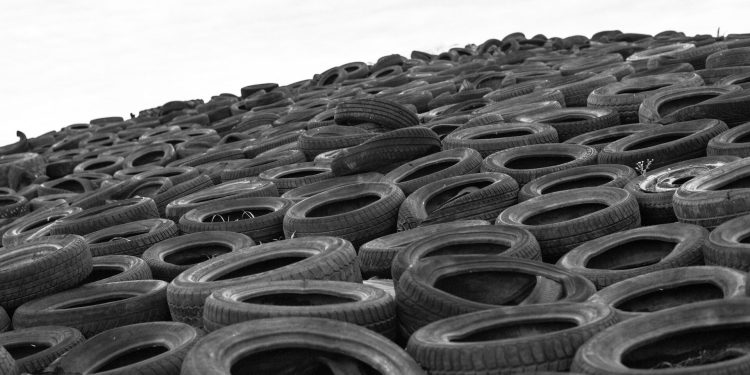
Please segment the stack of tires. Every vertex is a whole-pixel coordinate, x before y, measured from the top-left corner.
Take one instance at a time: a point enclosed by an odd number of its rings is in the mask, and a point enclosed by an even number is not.
[[[319,374],[507,374],[511,373],[666,374],[747,373],[750,366],[750,302],[746,276],[750,268],[750,153],[750,55],[746,34],[719,38],[666,31],[653,36],[612,30],[585,37],[550,38],[517,33],[437,54],[385,55],[375,63],[349,62],[293,84],[260,83],[204,99],[171,101],[128,118],[102,117],[29,139],[19,131],[19,142],[0,148],[0,373],[5,374]]]

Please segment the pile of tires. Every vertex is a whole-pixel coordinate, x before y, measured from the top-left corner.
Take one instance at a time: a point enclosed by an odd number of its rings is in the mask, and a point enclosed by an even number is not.
[[[20,131],[18,142],[0,148],[0,374],[240,374],[495,374],[528,373],[641,374],[747,373],[750,366],[750,302],[747,276],[750,266],[750,63],[747,34],[719,38],[668,31],[651,36],[614,30],[562,38],[516,33],[434,55],[421,51],[383,56],[374,63],[349,62],[293,84],[258,83],[202,100],[176,100],[125,118],[104,116],[29,139]]]

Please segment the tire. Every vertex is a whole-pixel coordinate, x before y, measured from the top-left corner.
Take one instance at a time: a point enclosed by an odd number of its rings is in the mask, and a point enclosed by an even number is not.
[[[173,187],[162,193],[155,196],[153,199],[157,207],[160,216],[166,217],[166,206],[171,202],[177,199],[185,196],[205,189],[214,186],[213,180],[208,175],[201,175],[197,177],[173,186]]]
[[[71,176],[67,176],[56,179],[43,182],[39,187],[39,192],[41,196],[53,194],[72,193],[80,194],[94,190],[96,188],[90,180],[83,178]]]
[[[741,48],[735,48],[718,51],[713,53],[708,56],[705,62],[705,68],[710,69],[739,66],[746,66],[750,65],[750,48],[746,47]]]
[[[416,331],[409,340],[407,351],[430,373],[493,374],[520,372],[539,374],[543,371],[567,371],[578,348],[591,337],[617,322],[617,315],[609,306],[590,303],[554,303],[556,304],[507,307],[464,314],[432,323]],[[504,334],[494,331],[498,326],[512,330],[513,334]]]
[[[336,125],[330,125],[313,129],[299,136],[298,144],[299,148],[305,155],[308,160],[312,160],[317,155],[324,152],[358,145],[377,134],[353,127]]]
[[[103,173],[108,175],[112,175],[117,171],[123,168],[123,164],[124,158],[120,156],[99,156],[99,157],[83,161],[75,166],[72,173],[82,173],[86,172],[97,173]]]
[[[439,136],[431,130],[423,127],[409,127],[384,133],[371,138],[357,146],[346,148],[334,157],[330,165],[333,175],[339,176],[376,171],[380,168],[396,163],[403,163],[439,151],[441,147]]]
[[[172,375],[179,375],[182,363],[190,349],[202,337],[202,332],[188,325],[175,322],[148,322],[123,326],[100,333],[74,348],[50,366],[54,373],[90,373],[99,372],[114,375],[151,375],[155,374]]]
[[[126,255],[108,255],[104,256],[92,257],[92,272],[82,281],[81,285],[86,285],[103,284],[122,281],[145,280],[152,280],[152,275],[148,265],[143,259],[134,256]]]
[[[489,225],[489,222],[482,220],[458,220],[449,222],[424,226],[387,235],[386,235],[363,244],[358,251],[358,260],[363,278],[379,277],[380,278],[391,278],[391,269],[393,259],[409,245],[415,242],[426,239],[443,232],[466,227],[484,226]]]
[[[304,153],[299,150],[288,150],[261,157],[256,157],[252,159],[244,159],[235,164],[230,168],[225,169],[221,174],[221,179],[225,182],[242,178],[250,177],[254,177],[267,170],[281,166],[305,162],[306,160]]]
[[[52,227],[50,233],[54,235],[61,234],[74,234],[85,235],[111,226],[128,223],[139,220],[158,218],[159,216],[156,205],[153,199],[145,197],[139,197],[118,201],[101,206],[89,208],[82,211],[57,220],[56,225]]]
[[[225,288],[213,292],[206,300],[203,316],[205,329],[210,332],[226,326],[246,321],[268,318],[293,317],[316,317],[343,321],[365,327],[381,334],[390,339],[395,339],[396,331],[396,321],[395,300],[383,290],[358,283],[334,281],[304,280],[288,280],[249,284]]]
[[[130,168],[144,166],[165,166],[174,160],[176,156],[174,147],[168,143],[161,143],[159,144],[151,144],[137,149],[125,157],[123,161],[123,168]]]
[[[404,272],[396,287],[397,309],[400,327],[406,338],[418,329],[430,323],[456,315],[511,305],[524,305],[557,302],[582,302],[595,292],[593,284],[586,279],[556,266],[531,260],[506,257],[489,258],[481,255],[438,256],[418,262]],[[539,281],[538,277],[549,280]]]
[[[152,321],[169,320],[169,312],[166,302],[167,283],[159,280],[136,280],[83,286],[40,298],[21,305],[13,315],[13,325],[15,329],[52,325],[61,325],[78,329],[84,336],[89,337],[110,329],[130,324]]]
[[[173,187],[173,184],[169,178],[163,177],[154,177],[150,178],[136,180],[138,181],[127,188],[122,194],[118,194],[115,198],[119,200],[138,197],[145,197],[152,198],[168,190]]]
[[[135,221],[123,224],[116,225],[93,232],[84,236],[93,257],[112,255],[122,255],[141,256],[146,249],[155,244],[167,239],[178,235],[179,229],[173,221],[166,219],[156,218],[158,219],[148,219]]]
[[[389,100],[369,98],[371,99],[356,99],[347,101],[337,105],[334,116],[334,120],[337,124],[344,125],[353,125],[368,122],[374,123],[392,129],[398,129],[411,126],[418,125],[419,121],[416,115],[400,104]]]
[[[685,183],[675,192],[672,202],[675,214],[678,221],[702,226],[710,230],[731,219],[750,213],[750,191],[744,182],[747,171],[750,166],[750,159],[741,159],[716,168]]]
[[[690,72],[694,72],[695,68],[691,64],[687,63],[677,63],[675,64],[663,65],[653,68],[631,73],[621,78],[620,81],[624,82],[632,79],[669,73]]]
[[[664,119],[686,107],[711,99],[730,92],[740,90],[740,86],[727,86],[723,87],[691,87],[667,89],[654,94],[645,99],[641,104],[638,111],[638,115],[640,123],[658,123]]]
[[[287,212],[293,205],[292,201],[277,197],[252,197],[248,198],[240,198],[205,204],[189,211],[182,216],[179,221],[179,227],[184,234],[212,231],[225,231],[241,233],[250,237],[255,241],[266,242],[283,237],[282,223]]]
[[[502,210],[517,203],[518,185],[514,179],[504,173],[496,173],[484,172],[451,177],[425,185],[408,196],[401,205],[398,212],[397,229],[402,230],[414,229],[422,225],[450,222],[461,219],[466,220],[471,219],[493,221]]]
[[[278,197],[278,191],[274,183],[269,181],[264,181],[257,178],[250,177],[235,180],[212,186],[194,193],[180,197],[167,204],[165,211],[165,216],[174,221],[179,221],[182,216],[189,211],[208,204],[213,204],[235,199],[255,197]]]
[[[547,194],[522,202],[506,209],[498,216],[496,224],[514,225],[529,230],[539,242],[544,262],[554,263],[567,252],[582,244],[605,235],[641,226],[637,202],[634,196],[623,189],[611,187],[593,187],[576,189]]]
[[[18,375],[19,371],[15,361],[11,355],[10,355],[6,349],[0,347],[0,372],[4,375]]]
[[[165,167],[161,168],[153,167],[146,171],[139,173],[132,178],[137,179],[144,179],[156,177],[164,177],[169,178],[173,185],[174,186],[196,178],[199,176],[199,171],[192,167]]]
[[[700,75],[703,79],[706,85],[712,85],[716,83],[724,78],[734,75],[739,74],[745,74],[750,73],[750,67],[746,66],[737,66],[733,67],[725,67],[721,68],[705,69],[697,70],[696,73]]]
[[[742,272],[723,267],[711,266],[691,266],[660,270],[629,278],[610,285],[591,296],[588,301],[599,304],[609,305],[616,311],[620,320],[624,320],[645,315],[666,309],[711,299],[747,298],[748,293],[746,275]]]
[[[367,329],[348,323],[330,319],[293,317],[256,320],[222,328],[209,334],[193,347],[183,364],[181,375],[212,375],[227,374],[231,372],[281,374],[301,374],[311,370],[336,374],[361,374],[370,371],[385,375],[421,375],[426,374],[420,367],[404,350],[382,336]],[[230,349],[240,343],[244,349],[241,353]]]
[[[747,251],[748,246],[744,240],[748,232],[748,223],[750,216],[743,215],[727,221],[716,227],[709,235],[702,249],[706,265],[715,265],[727,267],[747,272],[750,268],[750,258]]]
[[[180,274],[168,286],[167,299],[173,320],[187,323],[199,327],[203,324],[202,315],[206,298],[214,291],[227,287],[255,282],[302,279],[303,280],[325,280],[361,282],[361,277],[354,249],[350,242],[336,237],[308,237],[273,242],[217,256],[207,261],[197,264]],[[249,274],[242,274],[245,269]]]
[[[654,368],[679,367],[667,370],[674,374],[744,374],[750,367],[750,359],[735,353],[736,349],[732,350],[733,344],[745,338],[735,336],[738,332],[744,332],[748,318],[747,311],[750,307],[750,301],[744,299],[735,299],[708,301],[672,308],[621,322],[599,333],[580,347],[573,361],[572,370],[588,374],[654,374]],[[720,356],[732,358],[714,364],[712,359]],[[700,358],[692,355],[702,351],[705,353]],[[715,349],[708,349],[720,343],[722,345]],[[676,336],[682,339],[675,343]]]
[[[335,177],[312,183],[287,191],[280,197],[287,199],[289,199],[297,203],[305,199],[323,192],[336,188],[349,185],[358,185],[362,183],[379,182],[387,182],[382,174],[374,172],[365,173],[347,176]]]
[[[497,225],[493,226],[477,226],[457,228],[443,231],[430,237],[413,242],[408,245],[393,258],[391,269],[391,278],[396,284],[403,273],[415,264],[431,257],[447,255],[482,255],[488,258],[499,256],[526,259],[537,261],[541,261],[541,252],[538,243],[531,233],[526,230],[510,226]]]
[[[666,124],[708,118],[724,122],[731,128],[747,122],[750,112],[747,108],[750,103],[750,95],[743,90],[736,90],[715,97],[680,109],[661,119],[661,123]]]
[[[0,254],[0,261],[3,265],[4,270],[0,275],[0,304],[6,311],[12,311],[26,302],[76,286],[89,275],[92,269],[91,255],[82,237],[71,235],[67,235],[54,238],[48,238],[32,241],[27,241],[19,247],[7,249]]]
[[[288,238],[325,235],[340,237],[351,242],[357,247],[366,242],[384,235],[392,233],[396,230],[396,224],[399,207],[405,198],[404,194],[395,184],[387,183],[363,183],[361,184],[344,186],[329,190],[306,199],[296,204],[286,212],[283,221],[284,234]]]
[[[566,106],[569,107],[586,107],[588,96],[596,89],[618,81],[618,79],[612,75],[606,74],[601,74],[597,75],[593,75],[589,77],[571,82],[558,85],[541,86],[544,88],[549,88],[554,90],[558,90],[563,94]]]
[[[302,130],[298,130],[272,135],[268,135],[258,134],[259,140],[243,148],[242,150],[246,159],[253,159],[270,150],[286,145],[298,142],[299,137],[306,132]]]
[[[750,123],[745,123],[721,133],[710,140],[709,141],[707,147],[707,155],[711,156],[726,155],[738,156],[738,157],[742,158],[750,156],[750,142],[747,142],[747,137],[750,132]]]
[[[329,164],[312,162],[299,163],[276,167],[260,173],[259,176],[260,180],[271,181],[277,188],[280,195],[290,190],[307,184],[324,180],[333,177],[332,169]]]
[[[712,54],[727,49],[727,45],[724,43],[718,42],[720,43],[712,43],[704,45],[700,45],[696,44],[696,48],[691,49],[673,54],[660,56],[648,60],[647,64],[647,68],[652,68],[665,65],[677,64],[686,62],[691,64],[696,69],[702,69],[706,68],[706,59]]]
[[[14,358],[20,372],[25,373],[41,373],[50,363],[71,349],[85,340],[82,334],[77,329],[60,326],[46,326],[20,329],[0,334],[0,343]]]
[[[551,173],[533,180],[524,185],[519,191],[518,196],[518,201],[524,201],[544,194],[568,190],[585,187],[607,186],[612,187],[622,188],[631,180],[637,177],[636,172],[631,168],[627,166],[615,164],[600,164],[598,165],[582,166]]]
[[[386,180],[396,185],[402,190],[405,195],[409,195],[418,189],[430,183],[447,178],[469,174],[478,172],[482,158],[479,152],[470,148],[456,148],[458,149],[447,150],[428,155],[404,164],[385,175]]]
[[[5,332],[11,329],[11,320],[8,314],[5,310],[4,308],[0,307],[0,332]]]
[[[0,187],[8,187],[17,190],[22,187],[19,178],[22,173],[26,172],[36,176],[45,174],[45,162],[42,156],[36,153],[31,153],[27,152],[0,156]]]
[[[24,196],[15,194],[8,194],[0,196],[0,218],[14,218],[26,215],[30,211],[29,202]]]
[[[531,123],[501,123],[464,128],[460,127],[446,136],[442,141],[444,149],[452,149],[468,147],[478,151],[485,158],[493,153],[511,148],[535,144],[558,143],[558,136],[556,131],[551,125]]]
[[[662,46],[653,47],[648,49],[631,54],[626,60],[630,62],[636,69],[636,71],[641,71],[647,69],[647,63],[650,59],[666,55],[671,55],[680,52],[695,49],[695,45],[688,43],[675,43]]]
[[[623,188],[635,196],[638,203],[643,225],[650,225],[677,222],[672,203],[672,198],[676,190],[684,183],[719,166],[738,160],[739,158],[731,156],[708,156],[679,162],[648,171],[628,182]]]
[[[540,144],[512,148],[494,153],[485,158],[480,168],[480,172],[498,172],[507,174],[517,181],[521,186],[534,179],[550,173],[579,166],[596,164],[597,152],[593,147],[569,144]]]
[[[147,249],[142,256],[154,279],[170,282],[181,273],[194,265],[210,259],[219,255],[255,246],[255,242],[249,237],[243,234],[232,232],[212,231],[187,234],[171,238],[160,242]]]
[[[605,147],[611,143],[628,136],[636,133],[657,128],[661,126],[657,124],[646,124],[639,123],[635,124],[619,125],[582,134],[567,140],[563,143],[585,145],[593,147],[599,152]]]
[[[636,123],[638,120],[638,109],[643,100],[649,96],[655,94],[659,90],[668,87],[672,88],[683,87],[694,87],[703,85],[703,79],[695,73],[669,73],[655,76],[650,76],[632,79],[627,81],[613,83],[596,89],[592,91],[587,100],[587,106],[594,108],[610,108],[616,110],[620,115],[620,123],[625,124]]]
[[[702,247],[709,232],[703,228],[695,225],[676,223],[670,223],[632,229],[606,235],[587,242],[575,248],[559,259],[557,265],[591,280],[599,290],[617,282],[658,270],[703,264]]]
[[[526,123],[546,123],[553,127],[557,132],[559,141],[562,142],[579,135],[593,131],[620,125],[619,113],[611,109],[567,108],[562,108],[556,110],[548,111],[536,114],[526,115],[516,117],[515,121]]]
[[[727,130],[726,124],[718,120],[706,119],[678,123],[640,132],[611,143],[602,149],[598,156],[599,164],[621,164],[636,168],[638,162],[651,161],[651,168],[658,168],[681,161],[702,157],[706,155],[706,148],[710,139]]]

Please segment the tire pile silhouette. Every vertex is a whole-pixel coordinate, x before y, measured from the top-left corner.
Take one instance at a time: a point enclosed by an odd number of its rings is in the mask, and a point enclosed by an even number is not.
[[[750,33],[717,37],[666,31],[653,35],[607,30],[590,36],[550,37],[518,33],[433,54],[421,51],[383,56],[373,63],[347,62],[292,84],[257,83],[204,99],[170,101],[127,118],[102,117],[30,138],[18,131],[19,141],[0,149],[0,374],[241,374],[557,374],[750,374],[750,239],[750,46]]]

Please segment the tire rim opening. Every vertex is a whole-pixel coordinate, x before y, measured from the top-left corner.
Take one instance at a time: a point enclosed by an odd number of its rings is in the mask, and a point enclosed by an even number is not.
[[[629,241],[605,250],[605,251],[591,258],[586,262],[585,266],[591,269],[614,270],[624,270],[644,267],[658,263],[675,249],[677,243],[665,240],[651,239],[640,239]]]

